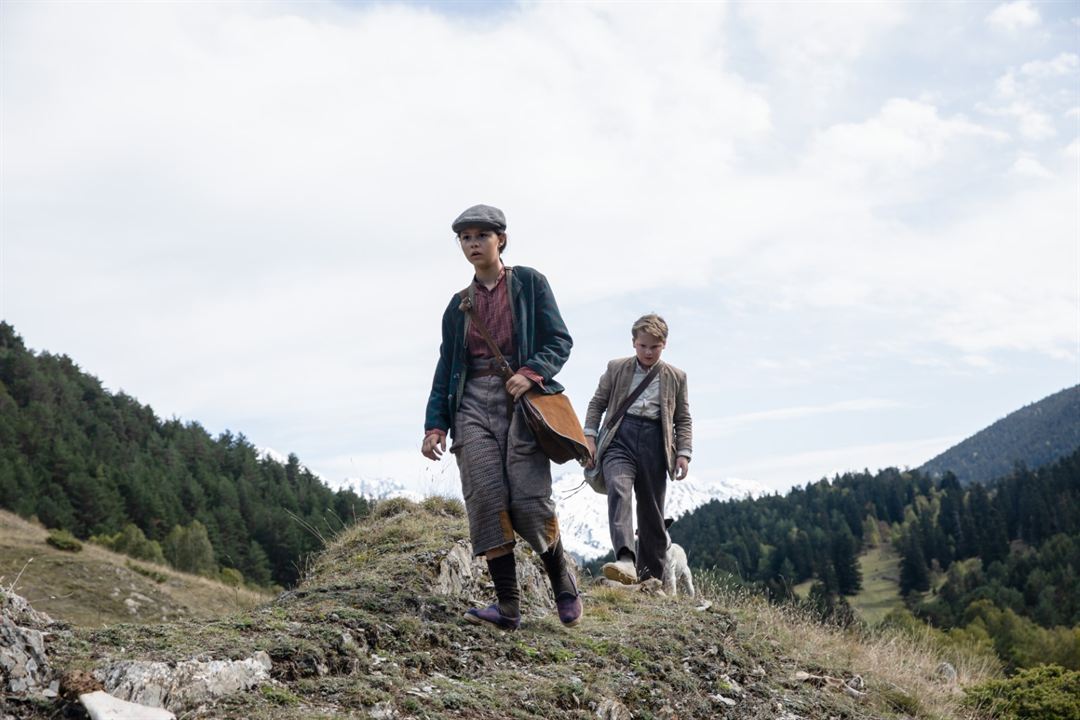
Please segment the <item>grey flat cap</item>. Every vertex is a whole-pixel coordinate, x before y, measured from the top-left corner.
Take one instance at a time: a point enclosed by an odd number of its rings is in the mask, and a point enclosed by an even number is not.
[[[452,227],[453,233],[459,233],[467,227],[477,227],[505,232],[506,228],[506,221],[504,213],[500,209],[483,204],[473,206],[463,211],[453,223]]]

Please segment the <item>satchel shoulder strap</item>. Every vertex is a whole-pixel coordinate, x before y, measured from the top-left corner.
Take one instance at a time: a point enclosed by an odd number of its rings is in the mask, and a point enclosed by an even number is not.
[[[650,370],[642,381],[624,400],[613,414],[608,416],[604,424],[603,429],[608,429],[624,415],[636,399],[642,394],[659,372],[660,368],[659,360]]]
[[[467,315],[471,321],[480,331],[489,348],[495,356],[501,372],[508,378],[514,373],[504,355],[502,354],[490,333],[486,325],[475,311],[473,300],[473,284],[471,284],[457,294],[461,299],[459,309]]]

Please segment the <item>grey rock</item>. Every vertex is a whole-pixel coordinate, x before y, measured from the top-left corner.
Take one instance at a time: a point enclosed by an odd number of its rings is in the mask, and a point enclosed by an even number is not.
[[[474,556],[471,544],[467,541],[461,540],[456,543],[443,555],[437,559],[434,570],[435,578],[431,586],[433,593],[450,596],[462,596],[470,598],[484,598],[490,594],[490,582],[484,558]],[[519,543],[515,549],[518,577],[523,600],[546,608],[552,604],[552,596],[549,582],[541,562],[536,554]],[[572,557],[567,555],[568,566],[577,574],[577,567]]]
[[[952,684],[956,682],[958,678],[958,674],[954,666],[948,662],[941,662],[937,667],[935,673],[936,679],[940,682],[946,684]]]
[[[272,663],[266,652],[260,651],[243,660],[184,661],[172,666],[164,662],[120,661],[94,672],[110,693],[122,699],[151,707],[178,709],[193,707],[237,692],[241,692],[268,680]]]
[[[439,560],[436,571],[436,577],[432,587],[434,592],[444,595],[459,595],[468,594],[475,589],[477,577],[481,575],[484,569],[484,565],[481,559],[473,557],[471,550],[471,544],[465,541],[459,541]]]
[[[25,598],[0,588],[0,614],[9,618],[17,625],[43,630],[54,624],[54,620],[45,613],[34,610]]]
[[[370,710],[369,714],[372,720],[393,720],[399,716],[392,704],[388,702],[383,702],[375,704]]]
[[[602,701],[597,708],[596,717],[600,720],[632,720],[632,714],[622,703],[615,699],[607,698]]]
[[[23,597],[0,589],[0,691],[21,695],[44,695],[52,682],[52,674],[46,654],[44,630],[54,623],[45,613],[36,612]]]
[[[175,720],[175,715],[167,710],[129,702],[114,697],[102,691],[79,695],[79,700],[92,720]]]

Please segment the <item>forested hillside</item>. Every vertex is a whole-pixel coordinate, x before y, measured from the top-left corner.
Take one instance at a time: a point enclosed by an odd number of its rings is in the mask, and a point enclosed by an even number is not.
[[[1018,464],[1031,469],[1039,468],[1071,453],[1080,446],[1080,385],[1061,391],[1015,411],[924,464],[919,470],[936,478],[950,471],[965,485],[971,482],[989,483],[1010,473]]]
[[[939,486],[936,503],[919,503],[916,508],[917,520],[908,522],[901,536],[901,588],[915,614],[936,627],[950,631],[955,639],[971,642],[990,641],[1007,664],[1014,667],[1031,666],[1039,662],[1053,662],[1080,670],[1080,450],[1053,464],[1034,471],[1019,469],[997,481],[989,492],[977,484],[965,489],[949,474]]]
[[[239,570],[246,580],[262,585],[295,583],[306,555],[322,547],[322,542],[368,508],[365,501],[350,491],[332,491],[291,454],[286,464],[260,457],[253,445],[242,436],[226,432],[215,439],[196,423],[160,420],[151,408],[122,393],[110,393],[66,356],[30,352],[11,325],[0,321],[0,506],[26,517],[35,516],[48,527],[65,529],[84,539],[94,534],[112,546],[135,543],[160,544],[165,558],[180,569],[212,574],[222,567]]]
[[[1001,658],[1015,668],[1042,660],[1080,669],[1080,450],[1055,463],[1037,470],[1017,469],[988,488],[978,483],[963,488],[951,473],[936,482],[922,472],[888,469],[875,474],[848,474],[795,489],[785,496],[713,502],[680,519],[671,529],[672,538],[685,546],[692,565],[725,569],[750,584],[761,586],[777,601],[794,599],[793,585],[815,579],[814,597],[835,609],[839,596],[857,594],[861,582],[855,555],[881,543],[892,543],[900,552],[899,589],[912,612],[938,628],[952,631],[955,639],[993,644]]]

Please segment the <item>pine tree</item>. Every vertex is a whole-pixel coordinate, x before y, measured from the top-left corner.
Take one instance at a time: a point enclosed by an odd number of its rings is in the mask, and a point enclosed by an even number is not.
[[[905,535],[901,549],[900,580],[900,588],[901,594],[906,595],[914,591],[923,592],[928,591],[930,586],[930,577],[929,568],[922,547],[921,539],[918,533],[909,531]]]
[[[856,595],[862,588],[862,576],[856,553],[856,541],[850,532],[842,532],[833,537],[833,561],[836,571],[838,593],[842,595]]]

